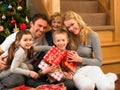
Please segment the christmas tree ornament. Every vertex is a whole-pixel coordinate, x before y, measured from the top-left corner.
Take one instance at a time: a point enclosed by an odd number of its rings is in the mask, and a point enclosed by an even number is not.
[[[6,18],[6,17],[3,13],[2,18],[4,21]]]
[[[18,0],[18,2],[22,2],[22,0]]]
[[[15,29],[14,27],[13,32],[15,32],[19,31],[19,27],[18,29],[16,22],[15,25]]]
[[[10,9],[12,9],[12,5],[10,3],[8,7]]]
[[[12,19],[11,22],[11,24],[16,24],[16,20],[14,19]]]
[[[28,17],[26,15],[26,19],[25,19],[28,24],[29,22]]]
[[[9,29],[8,28],[4,30],[7,35],[10,35],[11,33]]]
[[[2,2],[4,1],[0,1],[0,4],[4,3]]]
[[[21,11],[22,10],[22,6],[19,6],[18,5],[17,10]]]
[[[5,4],[2,5],[5,10],[9,9],[8,8],[8,4],[3,3]]]
[[[16,10],[13,8],[11,11],[11,15],[15,15],[16,14]]]
[[[25,30],[27,26],[26,25],[25,23],[21,23],[19,26],[20,31],[21,30]]]

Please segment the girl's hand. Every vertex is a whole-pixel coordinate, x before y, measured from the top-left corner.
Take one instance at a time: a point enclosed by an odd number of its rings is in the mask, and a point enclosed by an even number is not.
[[[71,60],[71,61],[78,62],[82,62],[82,57],[80,57],[76,51],[70,51],[68,55],[68,58],[72,59]]]
[[[70,79],[73,79],[73,74],[69,72],[63,72],[64,78],[72,80]]]
[[[29,76],[30,74],[30,77],[34,78],[32,79],[37,79],[39,77],[38,73],[34,72],[35,71],[30,71]]]
[[[41,74],[46,74],[51,73],[56,71],[60,71],[59,70],[58,66],[50,66],[45,69],[46,70],[41,71]]]

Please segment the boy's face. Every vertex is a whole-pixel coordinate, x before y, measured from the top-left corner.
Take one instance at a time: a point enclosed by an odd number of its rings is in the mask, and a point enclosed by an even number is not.
[[[32,47],[33,39],[32,35],[30,34],[26,34],[28,35],[23,35],[20,41],[18,41],[20,46],[24,49],[26,50],[31,48]]]
[[[65,51],[66,49],[67,43],[68,45],[69,40],[67,35],[62,33],[63,34],[57,34],[54,36],[54,40],[53,40],[55,45],[62,51]]]
[[[62,18],[58,16],[59,17],[53,18],[55,19],[51,22],[51,26],[53,30],[57,30],[61,29],[62,25]]]

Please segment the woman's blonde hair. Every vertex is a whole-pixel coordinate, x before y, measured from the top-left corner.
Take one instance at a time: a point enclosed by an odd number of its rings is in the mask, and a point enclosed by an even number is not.
[[[73,39],[72,44],[74,45],[71,45],[75,48],[73,49],[77,49],[77,47],[76,47],[78,41],[82,44],[82,45],[86,45],[87,43],[88,37],[91,31],[91,28],[87,26],[87,25],[83,20],[80,15],[72,11],[68,11],[64,13],[62,17],[63,17],[63,24],[65,20],[66,21],[72,19],[76,20],[80,28],[79,37],[80,38],[76,37],[77,36],[71,33]],[[78,38],[78,40],[77,42],[76,38]],[[73,44],[73,42],[74,42],[74,43]]]

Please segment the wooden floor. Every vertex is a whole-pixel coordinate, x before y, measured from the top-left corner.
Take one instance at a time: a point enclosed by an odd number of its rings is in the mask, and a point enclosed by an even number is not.
[[[116,81],[115,90],[120,90],[120,73],[118,76],[118,80]]]

